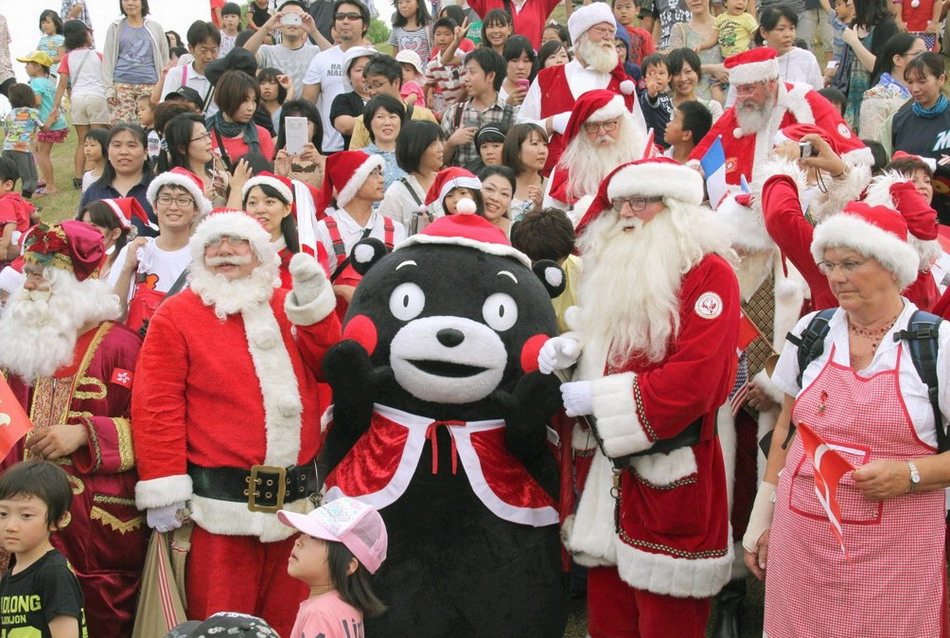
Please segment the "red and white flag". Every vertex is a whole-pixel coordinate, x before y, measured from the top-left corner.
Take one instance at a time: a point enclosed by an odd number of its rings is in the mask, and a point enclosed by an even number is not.
[[[828,515],[831,525],[831,529],[847,558],[847,553],[844,543],[840,510],[836,495],[837,487],[843,475],[856,469],[853,465],[838,452],[832,448],[804,422],[799,422],[798,429],[805,452],[813,466],[816,496]]]
[[[15,396],[4,378],[0,374],[0,459],[3,459],[23,436],[32,429],[33,425],[23,408]]]

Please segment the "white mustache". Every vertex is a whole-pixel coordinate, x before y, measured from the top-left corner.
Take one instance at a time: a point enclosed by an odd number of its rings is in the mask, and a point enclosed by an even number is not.
[[[252,259],[250,255],[245,255],[243,256],[226,256],[210,257],[206,258],[205,262],[208,267],[231,265],[237,266],[250,263]]]

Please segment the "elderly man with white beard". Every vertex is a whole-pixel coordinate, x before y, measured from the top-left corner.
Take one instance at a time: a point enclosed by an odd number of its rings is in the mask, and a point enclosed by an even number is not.
[[[139,336],[114,321],[120,314],[119,301],[107,284],[95,277],[105,254],[102,235],[97,229],[79,221],[67,221],[53,226],[39,225],[30,232],[24,244],[24,285],[11,296],[0,318],[0,365],[12,390],[29,415],[35,428],[7,456],[4,467],[29,457],[56,461],[67,472],[73,493],[69,522],[51,541],[66,556],[77,576],[83,592],[89,635],[127,638],[132,632],[134,610],[147,543],[146,528],[134,502],[135,465],[129,416],[132,386],[140,347]]]
[[[319,490],[314,460],[321,443],[320,417],[326,406],[320,404],[317,382],[325,351],[341,337],[333,290],[323,269],[311,256],[297,253],[291,261],[292,290],[280,289],[279,260],[269,234],[255,219],[240,211],[213,213],[197,227],[189,245],[192,256],[190,288],[164,302],[153,317],[142,350],[133,407],[134,441],[140,460],[136,502],[147,514],[148,524],[161,532],[179,527],[187,509],[195,525],[186,578],[187,611],[196,620],[224,610],[262,616],[283,636],[289,635],[299,602],[306,597],[306,585],[288,576],[285,566],[293,548],[292,530],[277,521],[277,509],[308,513]]]
[[[615,47],[616,21],[609,4],[602,2],[593,2],[574,11],[568,20],[568,28],[575,47],[575,58],[567,64],[541,70],[529,88],[518,115],[518,122],[534,122],[544,127],[551,137],[549,141],[549,155],[545,170],[555,167],[566,142],[562,137],[576,102],[584,93],[596,89],[605,89],[621,96],[628,110],[633,110],[636,101],[635,84],[624,71]],[[642,124],[642,114],[637,110],[636,114]]]
[[[627,108],[620,96],[610,90],[596,89],[584,94],[577,100],[563,135],[566,146],[548,182],[542,208],[553,207],[572,213],[575,224],[583,217],[583,210],[594,197],[603,178],[618,165],[642,158],[648,136],[642,122],[637,120]],[[578,200],[587,199],[578,205]]]
[[[592,638],[704,637],[711,599],[729,579],[733,558],[722,453],[715,430],[717,408],[724,402],[734,382],[739,318],[739,296],[728,238],[716,225],[712,213],[700,205],[704,195],[703,180],[696,171],[663,157],[623,164],[606,177],[580,226],[579,243],[585,266],[579,290],[581,304],[569,319],[573,331],[546,342],[539,355],[539,369],[545,373],[577,365],[572,381],[561,385],[567,415],[582,417],[571,441],[580,459],[589,459],[589,466],[577,468],[583,480],[576,514],[565,523],[566,545],[577,562],[588,567],[588,631]]]

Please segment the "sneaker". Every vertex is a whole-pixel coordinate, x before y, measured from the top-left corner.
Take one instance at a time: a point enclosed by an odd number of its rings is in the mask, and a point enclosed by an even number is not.
[[[45,185],[41,186],[38,186],[36,190],[33,193],[34,196],[42,196],[46,194],[45,187]]]
[[[73,188],[77,190],[81,190],[83,181],[84,180],[80,177],[74,177],[72,180]]]

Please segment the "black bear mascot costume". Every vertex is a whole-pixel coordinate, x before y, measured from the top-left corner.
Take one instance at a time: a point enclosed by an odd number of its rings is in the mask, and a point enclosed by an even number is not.
[[[562,636],[568,609],[558,530],[558,473],[547,423],[561,404],[557,379],[537,372],[537,351],[558,330],[550,298],[563,290],[563,272],[552,262],[530,263],[497,228],[476,215],[453,215],[438,220],[385,255],[383,244],[371,239],[358,243],[350,257],[363,276],[346,315],[343,340],[328,352],[323,366],[335,400],[320,465],[329,501],[345,494],[372,504],[380,510],[390,534],[388,556],[375,578],[374,590],[390,609],[380,617],[366,619],[367,638],[553,638]]]

